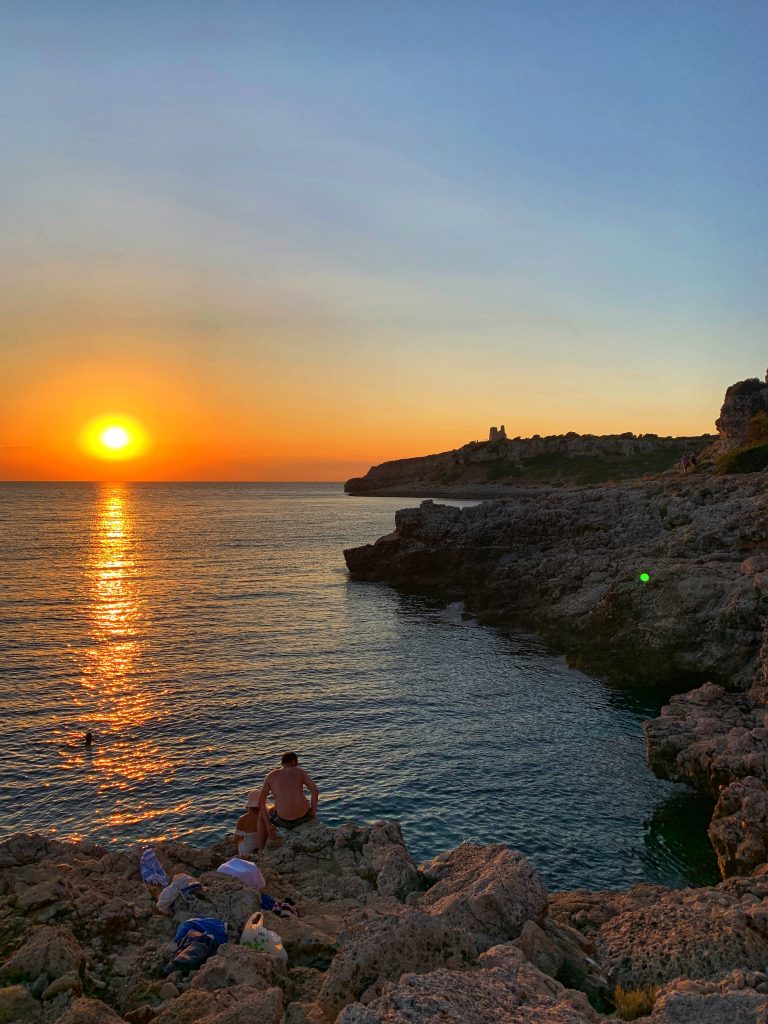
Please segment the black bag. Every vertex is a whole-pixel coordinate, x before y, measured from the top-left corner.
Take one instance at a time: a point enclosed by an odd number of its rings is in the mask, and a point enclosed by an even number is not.
[[[166,976],[176,970],[180,970],[184,976],[200,967],[208,958],[216,953],[220,944],[218,940],[210,933],[194,930],[190,930],[181,940],[178,950],[163,972]]]

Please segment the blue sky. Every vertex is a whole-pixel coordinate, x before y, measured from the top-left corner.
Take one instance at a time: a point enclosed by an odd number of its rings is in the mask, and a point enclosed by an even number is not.
[[[6,323],[0,350],[18,387],[34,405],[42,364],[91,366],[100,352],[109,363],[109,338],[132,337],[137,360],[177,359],[195,365],[211,390],[211,408],[270,411],[249,442],[252,450],[271,450],[321,416],[329,425],[324,453],[369,461],[459,444],[504,419],[515,433],[622,429],[694,432],[711,428],[724,388],[732,380],[766,372],[766,150],[768,4],[753,2],[241,2],[101,2],[6,0],[0,6],[4,210],[0,269],[6,282]],[[354,452],[342,439],[362,416],[367,428]]]

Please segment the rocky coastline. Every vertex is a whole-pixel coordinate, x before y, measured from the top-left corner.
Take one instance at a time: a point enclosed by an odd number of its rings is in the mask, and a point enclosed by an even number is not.
[[[265,914],[265,924],[280,936],[288,960],[238,943],[244,924],[261,905],[260,891],[216,870],[234,851],[225,843],[203,849],[171,841],[153,844],[167,875],[190,874],[203,886],[193,906],[182,900],[161,914],[155,889],[140,880],[141,846],[119,849],[36,834],[19,834],[0,843],[0,1024],[428,1024],[584,1024],[643,1018],[651,1024],[768,1024],[768,471],[735,477],[694,474],[588,488],[557,489],[457,510],[429,502],[397,513],[395,532],[370,545],[344,552],[352,578],[441,591],[486,622],[537,631],[585,667],[642,683],[662,683],[681,691],[646,728],[650,766],[660,776],[690,784],[717,800],[709,831],[723,880],[720,884],[679,890],[644,883],[622,891],[550,893],[524,856],[502,845],[465,844],[418,865],[408,851],[397,821],[327,828],[319,819],[305,823],[256,857],[271,896],[298,904],[299,917]],[[200,915],[228,922],[228,940],[195,971],[167,970],[177,926]],[[749,416],[768,392],[758,383],[733,395]],[[745,427],[734,406],[717,423],[721,432]]]
[[[19,1024],[149,1024],[399,1024],[435,1020],[457,1024],[596,1024],[641,996],[651,1024],[759,1024],[768,1012],[768,864],[710,887],[677,891],[643,883],[623,892],[574,892],[551,895],[525,857],[503,846],[464,844],[419,866],[411,859],[396,821],[329,828],[317,819],[300,827],[257,858],[271,895],[298,903],[299,918],[265,915],[267,926],[282,937],[288,961],[237,943],[244,924],[260,904],[259,891],[215,870],[231,852],[224,844],[202,849],[167,841],[153,847],[169,875],[187,871],[204,886],[196,908],[178,902],[167,915],[157,910],[156,891],[140,880],[141,846],[118,851],[87,841],[67,842],[41,835],[19,834],[0,844],[0,1022]],[[164,973],[178,924],[201,914],[226,920],[230,939],[196,971]],[[736,855],[727,826],[722,833],[723,848]]]

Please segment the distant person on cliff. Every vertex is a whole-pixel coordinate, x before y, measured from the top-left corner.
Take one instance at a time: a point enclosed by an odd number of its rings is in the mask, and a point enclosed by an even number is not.
[[[268,773],[264,781],[261,794],[261,805],[265,807],[267,798],[271,792],[275,799],[275,808],[268,816],[273,827],[290,830],[316,816],[319,793],[318,787],[306,771],[298,767],[298,756],[293,752],[287,752],[282,755],[280,767]],[[310,801],[305,794],[305,788],[310,794]]]

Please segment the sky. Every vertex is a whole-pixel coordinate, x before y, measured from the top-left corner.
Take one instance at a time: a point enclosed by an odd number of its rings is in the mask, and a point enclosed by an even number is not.
[[[1,0],[0,5],[0,190],[0,479],[119,479],[345,480],[384,460],[456,448],[503,422],[510,436],[567,432],[693,434],[711,431],[727,384],[766,372],[768,115],[768,5],[761,0],[386,0],[125,0]],[[116,464],[82,449],[83,426],[112,415],[140,423],[148,442],[138,457]]]

